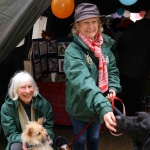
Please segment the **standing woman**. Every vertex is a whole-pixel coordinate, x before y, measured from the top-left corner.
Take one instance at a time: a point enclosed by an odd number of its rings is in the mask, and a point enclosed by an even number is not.
[[[99,20],[100,15],[97,6],[93,4],[87,3],[81,3],[76,7],[74,16],[75,20],[73,24],[72,32],[74,37],[73,38],[73,42],[70,43],[65,52],[64,65],[64,71],[66,75],[66,109],[71,119],[75,136],[88,124],[93,117],[97,114],[97,117],[84,132],[74,143],[74,150],[84,150],[84,145],[87,140],[87,150],[98,150],[98,146],[100,125],[104,121],[107,128],[115,132],[116,121],[109,101],[110,97],[115,96],[117,92],[121,91],[120,81],[118,76],[119,74],[118,70],[116,66],[115,58],[110,49],[114,42],[110,37],[102,33],[102,27]]]
[[[20,72],[14,74],[14,75],[10,81],[8,92],[7,96],[6,94],[5,102],[2,106],[1,111],[1,123],[6,139],[7,137],[8,143],[6,149],[7,150],[27,150],[26,144],[22,142],[21,138],[21,134],[25,128],[26,124],[30,121],[37,121],[39,117],[40,118],[45,117],[46,121],[43,125],[47,130],[49,135],[52,139],[54,138],[53,127],[54,123],[54,119],[51,106],[49,102],[40,95],[38,89],[34,80],[30,74],[24,71],[20,71]],[[28,145],[28,148],[32,147],[32,145]],[[47,144],[51,144],[48,141]]]

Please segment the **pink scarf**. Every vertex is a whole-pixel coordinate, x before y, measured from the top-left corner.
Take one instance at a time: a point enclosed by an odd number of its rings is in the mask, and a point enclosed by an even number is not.
[[[86,37],[79,32],[78,33],[79,37],[82,39],[85,44],[86,45],[88,46],[90,50],[94,52],[95,58],[96,56],[99,60],[99,65],[98,72],[99,76],[98,81],[98,86],[103,93],[107,91],[108,89],[108,75],[106,63],[104,57],[102,53],[101,46],[103,42],[103,40],[102,36],[98,33],[96,36],[96,37],[95,41],[92,40]]]

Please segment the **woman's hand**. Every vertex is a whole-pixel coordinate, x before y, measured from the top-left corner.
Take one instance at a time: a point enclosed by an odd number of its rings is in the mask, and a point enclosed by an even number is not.
[[[111,97],[115,97],[116,95],[116,94],[115,90],[110,89],[108,95],[107,93],[106,99],[107,97],[110,102],[111,102]]]
[[[116,119],[113,113],[114,112],[109,112],[104,115],[104,119],[106,127],[112,131],[116,132],[115,126],[118,125],[116,123]]]
[[[25,143],[22,143],[22,150],[28,150]]]

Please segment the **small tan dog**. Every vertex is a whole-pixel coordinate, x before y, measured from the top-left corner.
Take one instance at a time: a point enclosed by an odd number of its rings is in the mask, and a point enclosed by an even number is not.
[[[39,118],[37,122],[35,121],[31,121],[27,124],[25,129],[21,136],[22,137],[22,141],[24,144],[25,142],[28,149],[29,150],[53,150],[53,148],[47,143],[50,143],[51,140],[46,130],[42,125],[44,121],[44,118]]]

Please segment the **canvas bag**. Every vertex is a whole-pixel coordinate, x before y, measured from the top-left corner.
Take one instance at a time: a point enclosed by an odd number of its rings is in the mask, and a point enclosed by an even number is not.
[[[30,48],[28,55],[28,59],[26,60],[24,60],[24,70],[30,73],[32,76],[33,78],[33,72],[32,59],[32,48]]]

